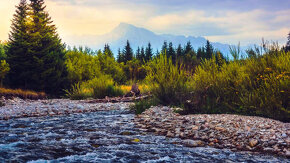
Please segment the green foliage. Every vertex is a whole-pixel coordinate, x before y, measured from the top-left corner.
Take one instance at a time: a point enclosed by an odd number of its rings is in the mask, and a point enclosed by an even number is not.
[[[81,48],[77,49],[75,48],[72,50],[68,50],[66,53],[65,58],[65,63],[67,67],[68,73],[68,78],[71,84],[72,83],[76,83],[93,79],[94,78],[99,77],[101,74],[101,67],[98,58],[94,55],[89,53]]]
[[[79,83],[73,85],[71,90],[66,90],[67,96],[72,99],[75,100],[91,98],[105,98],[106,96],[111,97],[120,96],[124,94],[120,88],[115,85],[113,80],[110,76],[106,75],[102,75],[100,76],[90,80]]]
[[[155,98],[150,98],[146,99],[143,99],[139,101],[137,101],[134,103],[135,104],[130,106],[130,110],[132,110],[136,113],[134,114],[140,114],[144,112],[146,110],[152,106],[154,106],[158,105],[158,103]]]
[[[73,100],[79,100],[86,99],[90,97],[92,97],[92,91],[85,88],[80,84],[82,83],[77,83],[75,84],[74,84],[70,90],[65,90],[66,94],[66,96]]]
[[[268,117],[284,121],[289,121],[290,115],[290,110],[288,105],[289,91],[289,73],[290,67],[289,63],[290,59],[290,52],[286,53],[282,51],[276,51],[270,50],[269,52],[258,58],[248,58],[248,59],[232,61],[227,64],[218,65],[215,57],[209,60],[205,60],[197,69],[192,79],[191,86],[194,93],[191,111],[201,113],[234,113],[250,115],[256,115]]]
[[[133,51],[128,40],[127,41],[125,48],[124,46],[123,55],[123,60],[125,61],[123,61],[125,64],[129,61],[133,59]]]
[[[166,54],[161,54],[160,56],[156,58],[148,64],[147,69],[148,73],[145,80],[147,81],[149,88],[150,91],[153,95],[161,104],[166,105],[177,105],[182,104],[183,101],[187,91],[187,87],[186,84],[187,80],[187,76],[186,72],[179,67],[173,64],[171,59],[167,58]]]
[[[113,79],[111,77],[104,75],[106,76],[99,77],[101,78],[96,78],[85,83],[84,84],[85,86],[83,87],[92,88],[93,90],[93,97],[96,98],[105,98],[106,96],[111,97],[120,96],[124,94],[121,89],[115,86],[114,83]]]
[[[2,87],[3,80],[8,72],[9,72],[10,68],[8,63],[4,60],[1,60],[0,63],[0,86]]]
[[[12,22],[12,32],[11,30],[8,46],[8,62],[11,66],[11,70],[9,74],[9,83],[11,87],[17,87],[39,91],[44,91],[49,94],[60,94],[65,84],[66,71],[64,63],[64,47],[56,31],[56,27],[52,23],[51,19],[45,9],[44,0],[31,0],[30,4],[27,4],[25,0],[22,0],[17,8],[16,13]]]
[[[96,58],[97,58],[100,68],[102,73],[111,76],[116,83],[121,84],[125,83],[127,78],[123,69],[123,65],[118,63],[113,56],[110,55],[112,54],[105,52],[106,53],[102,53],[99,51]]]
[[[5,49],[5,44],[0,41],[0,60],[2,60],[7,59],[7,55]]]

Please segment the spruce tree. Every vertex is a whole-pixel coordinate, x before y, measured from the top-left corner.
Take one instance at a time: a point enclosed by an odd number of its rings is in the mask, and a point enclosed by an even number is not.
[[[65,79],[66,73],[66,68],[64,62],[65,48],[60,39],[56,31],[56,26],[52,24],[53,22],[50,16],[45,10],[44,0],[30,0],[31,13],[31,17],[32,21],[29,33],[31,33],[30,39],[32,46],[30,53],[31,56],[33,56],[34,66],[33,73],[31,77],[32,81],[28,87],[37,90],[43,90],[50,94],[55,94],[62,90],[64,86]],[[39,84],[38,87],[34,85]]]
[[[181,44],[179,44],[177,50],[176,48],[176,53],[178,58],[182,57],[183,52],[183,48],[182,48]]]
[[[176,57],[175,50],[174,50],[172,42],[170,42],[169,45],[168,51],[168,55],[166,55],[172,58],[172,61],[175,65],[176,61]]]
[[[118,51],[117,60],[118,63],[124,62],[124,58],[122,53],[121,52],[119,47]]]
[[[166,54],[168,57],[168,48],[167,41],[164,41],[161,51],[162,54]]]
[[[10,81],[14,87],[18,87],[26,89],[31,89],[37,91],[44,91],[49,94],[58,95],[65,87],[67,71],[64,62],[65,48],[57,34],[55,25],[52,25],[53,22],[45,10],[44,0],[30,0],[29,6],[22,0],[20,4],[23,11],[22,17],[23,30],[15,30],[16,25],[12,21],[12,28],[9,49],[9,61],[13,68]],[[18,8],[15,15],[20,15],[20,8]],[[23,70],[17,70],[19,66]],[[15,22],[17,22],[17,17],[15,16]],[[22,36],[20,40],[18,36]]]
[[[140,56],[141,54],[141,59],[142,63],[145,63],[145,57],[146,59],[145,55],[145,51],[143,45],[141,48]]]
[[[190,41],[188,41],[184,49],[184,54],[182,55],[187,55],[185,54],[191,53],[189,52],[193,50],[193,49]]]
[[[113,54],[110,48],[109,44],[105,44],[103,52],[106,56],[113,57]]]
[[[207,40],[205,48],[205,56],[203,56],[207,59],[211,58],[213,54],[213,47],[210,43],[209,40]]]
[[[287,52],[290,51],[290,31],[288,35],[288,40],[286,46],[285,50],[286,49],[285,51]]]
[[[141,57],[140,48],[139,45],[136,51],[136,59],[140,61],[141,61]]]
[[[145,58],[146,62],[150,61],[152,58],[153,54],[153,50],[152,50],[150,42],[149,41],[147,48],[146,46],[145,54]]]
[[[133,59],[133,51],[128,40],[127,41],[126,46],[125,46],[123,51],[124,57],[124,61],[126,64],[128,60],[129,61]]]
[[[27,23],[28,11],[28,5],[26,1],[27,0],[21,0],[18,6],[16,6],[16,12],[13,16],[12,24],[11,26],[11,30],[9,34],[9,38],[7,52],[7,60],[10,66],[10,70],[8,76],[8,82],[10,87],[15,88],[19,87],[22,88],[26,88],[26,86],[29,82],[30,75],[29,70],[31,67],[32,63],[32,59],[28,52],[30,51],[28,45],[28,27]]]
[[[205,51],[204,47],[199,47],[197,51],[197,58],[200,59],[204,58],[205,56]]]

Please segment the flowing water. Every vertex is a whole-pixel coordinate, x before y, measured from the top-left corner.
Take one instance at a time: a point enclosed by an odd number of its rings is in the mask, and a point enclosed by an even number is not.
[[[64,116],[46,117],[12,119],[7,121],[0,121],[0,162],[78,162],[76,163],[85,162],[290,162],[288,159],[271,156],[246,154],[248,153],[235,152],[225,149],[218,149],[202,147],[196,148],[190,148],[179,145],[180,139],[167,138],[163,136],[159,136],[149,133],[145,133],[135,128],[133,121],[134,115],[129,112],[125,109],[120,110],[104,111],[91,113],[77,114],[73,114]]]

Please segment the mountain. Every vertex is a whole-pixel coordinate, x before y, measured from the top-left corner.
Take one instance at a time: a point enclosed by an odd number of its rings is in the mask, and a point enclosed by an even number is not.
[[[183,47],[189,40],[196,51],[200,47],[204,46],[207,40],[203,37],[198,37],[177,35],[163,34],[160,35],[153,32],[144,28],[134,26],[130,24],[125,23],[121,23],[110,32],[106,34],[102,35],[92,36],[82,36],[83,38],[78,37],[77,40],[86,40],[91,43],[86,45],[94,49],[102,49],[104,46],[104,44],[109,44],[114,54],[116,55],[119,47],[122,50],[125,45],[128,39],[135,53],[138,46],[140,47],[142,46],[146,47],[149,42],[151,43],[154,52],[161,49],[164,41],[167,41],[167,43],[172,42],[176,48],[180,43]],[[227,55],[229,52],[229,45],[216,42],[211,42],[214,48],[220,50],[223,54]]]

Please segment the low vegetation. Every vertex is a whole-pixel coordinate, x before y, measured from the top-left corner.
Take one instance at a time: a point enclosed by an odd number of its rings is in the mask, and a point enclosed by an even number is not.
[[[45,93],[43,92],[37,92],[25,90],[17,89],[12,89],[0,88],[0,97],[2,97],[2,96],[6,98],[7,99],[17,97],[24,99],[31,99],[35,100],[39,99],[43,99],[47,97]]]
[[[61,97],[65,95],[72,99],[103,98],[123,95],[129,92],[132,84],[138,83],[141,94],[149,94],[153,99],[137,102],[134,108],[138,114],[150,106],[158,104],[176,106],[183,108],[183,113],[228,113],[263,116],[289,122],[290,116],[289,104],[290,42],[290,32],[286,46],[281,48],[277,45],[269,46],[265,44],[246,50],[248,57],[241,57],[240,47],[230,46],[233,60],[228,59],[219,50],[214,48],[208,40],[205,46],[194,50],[189,42],[183,47],[179,44],[176,49],[172,43],[164,42],[160,52],[153,53],[152,45],[148,43],[147,47],[138,47],[137,51],[134,53],[128,40],[123,50],[119,50],[116,59],[109,46],[105,45],[104,49],[95,51],[88,48],[78,47],[70,48],[65,46],[61,41],[55,27],[45,8],[43,1],[32,1],[28,2],[22,0],[16,8],[16,12],[12,21],[12,26],[9,41],[0,43],[0,82],[6,87],[1,89],[1,95],[7,97],[15,96],[23,98],[37,99],[44,98],[46,93],[51,97]],[[30,89],[34,91],[21,91]],[[4,88],[16,88],[13,90]]]
[[[283,121],[289,121],[290,117],[289,98],[290,92],[289,88],[290,64],[290,52],[286,52],[273,47],[268,49],[264,55],[253,57],[249,57],[244,59],[229,61],[219,61],[214,55],[211,59],[206,59],[198,66],[193,74],[186,72],[171,63],[171,59],[168,59],[162,55],[157,59],[152,61],[148,75],[146,78],[149,84],[150,91],[160,104],[169,105],[180,106],[184,108],[183,113],[229,113],[249,115],[255,115],[277,119]]]

